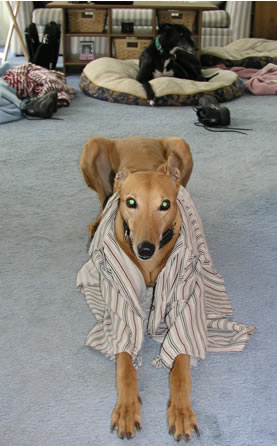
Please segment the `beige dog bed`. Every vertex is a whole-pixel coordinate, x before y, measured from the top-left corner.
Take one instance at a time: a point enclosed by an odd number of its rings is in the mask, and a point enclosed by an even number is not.
[[[149,105],[146,96],[143,86],[135,79],[138,71],[138,60],[120,60],[112,58],[104,57],[91,62],[85,66],[80,81],[80,87],[84,93],[94,98],[107,101],[135,105]],[[167,77],[162,77],[151,80],[151,84],[155,92],[157,98],[157,105],[193,105],[197,104],[199,97],[206,93],[215,95],[220,102],[228,101],[243,94],[244,88],[242,83],[236,74],[231,72],[217,69],[208,69],[203,71],[204,76],[209,77],[216,73],[219,73],[207,82],[198,82],[190,80]]]

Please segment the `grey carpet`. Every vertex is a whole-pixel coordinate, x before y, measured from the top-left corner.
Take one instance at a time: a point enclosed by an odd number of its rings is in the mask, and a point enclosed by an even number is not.
[[[201,439],[194,437],[190,444],[202,446],[277,446],[276,344],[277,334],[276,314],[276,98],[246,95],[227,104],[231,111],[232,125],[253,128],[247,135],[228,133],[210,133],[194,126],[195,114],[191,107],[153,108],[113,104],[88,98],[79,91],[70,108],[59,110],[56,116],[63,120],[20,121],[1,126],[0,173],[1,197],[0,264],[1,278],[1,446],[54,446],[121,445],[122,441],[109,432],[111,415],[116,399],[114,365],[97,352],[84,346],[85,338],[95,322],[82,296],[75,288],[76,273],[86,260],[87,224],[97,216],[99,207],[95,194],[86,187],[78,167],[83,144],[94,134],[117,138],[132,135],[184,137],[191,145],[195,166],[188,188],[202,218],[209,247],[218,271],[223,274],[232,304],[234,320],[257,327],[244,352],[229,354],[210,354],[192,373],[192,403],[198,417]],[[143,401],[142,412],[143,429],[130,444],[142,446],[171,445],[175,442],[167,433],[166,408],[168,396],[168,374],[166,370],[151,368],[151,360],[158,351],[158,344],[146,338],[142,351],[143,365],[139,372],[139,389]],[[70,76],[69,84],[78,88],[78,76]]]

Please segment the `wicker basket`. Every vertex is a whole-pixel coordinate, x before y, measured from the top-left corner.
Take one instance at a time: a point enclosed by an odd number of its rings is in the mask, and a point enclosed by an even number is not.
[[[182,10],[158,10],[158,22],[160,26],[164,23],[179,24],[185,25],[190,31],[193,31],[194,21],[195,21],[196,11],[194,10],[190,10],[186,11]]]
[[[140,56],[142,52],[152,41],[151,39],[146,39],[127,38],[123,39],[115,39],[113,40],[115,48],[115,57],[118,59],[138,59]]]
[[[68,10],[69,28],[69,32],[83,33],[86,32],[98,32],[100,33],[104,31],[105,27],[106,20],[107,14],[107,10],[97,9],[74,9]]]

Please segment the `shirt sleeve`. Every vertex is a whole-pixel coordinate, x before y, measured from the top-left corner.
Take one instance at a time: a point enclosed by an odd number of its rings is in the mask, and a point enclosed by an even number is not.
[[[86,301],[89,307],[96,319],[96,323],[88,335],[86,341],[86,345],[97,349],[109,359],[114,360],[116,354],[122,352],[126,352],[130,354],[135,362],[138,357],[138,353],[141,348],[143,341],[143,320],[131,307],[128,302],[122,296],[119,291],[111,286],[110,282],[101,275],[91,259],[80,270],[77,277],[77,287],[85,296]]]
[[[201,272],[201,265],[199,259],[191,258],[190,264],[187,268],[185,277],[181,277],[176,288],[174,298],[169,301],[166,308],[165,319],[167,330],[160,351],[160,360],[166,367],[171,368],[177,355],[182,354],[186,354],[201,359],[206,358],[207,346],[207,324],[205,310],[204,287]]]

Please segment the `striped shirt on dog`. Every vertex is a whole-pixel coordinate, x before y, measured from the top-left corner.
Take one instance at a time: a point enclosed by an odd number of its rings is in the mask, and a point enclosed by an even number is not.
[[[177,355],[186,354],[198,359],[205,359],[207,352],[227,352],[242,351],[255,328],[236,323],[226,318],[232,316],[232,307],[226,292],[223,278],[215,270],[204,236],[201,220],[187,190],[180,186],[177,200],[182,219],[182,225],[179,236],[165,266],[160,273],[151,294],[149,302],[149,311],[144,311],[143,302],[151,289],[146,288],[142,274],[116,242],[114,234],[114,222],[119,202],[118,194],[114,194],[107,203],[101,222],[93,238],[89,251],[91,258],[80,270],[77,277],[77,287],[85,296],[87,302],[96,319],[96,323],[86,340],[86,344],[97,349],[110,359],[114,359],[117,353],[127,352],[132,356],[134,361],[140,362],[139,352],[143,343],[144,333],[161,343],[160,354],[153,360],[153,365],[171,368]]]

